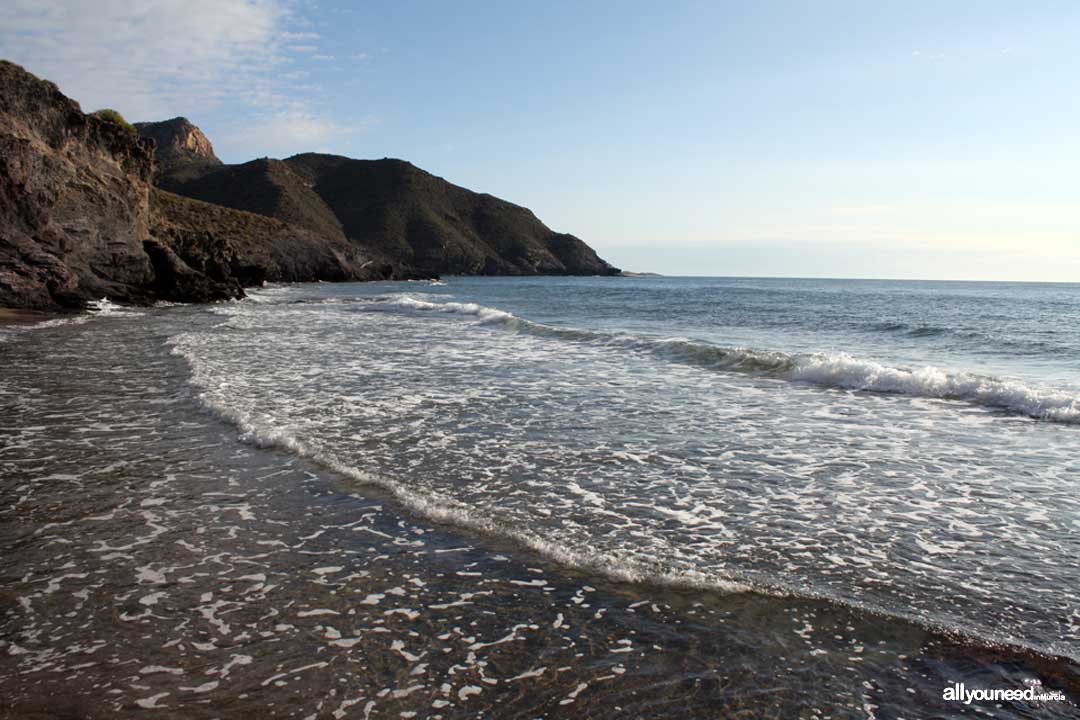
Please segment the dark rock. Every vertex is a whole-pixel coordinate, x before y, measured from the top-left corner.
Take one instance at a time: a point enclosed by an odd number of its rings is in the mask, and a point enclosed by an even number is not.
[[[204,247],[182,234],[172,232],[150,205],[153,169],[153,141],[141,139],[116,122],[82,114],[78,104],[61,94],[54,84],[39,79],[12,63],[0,61],[0,306],[46,309],[84,306],[87,301],[103,298],[140,305],[158,299],[196,302],[243,295],[230,267],[227,250],[208,242]],[[250,270],[239,277],[252,277]]]
[[[60,93],[54,84],[39,79],[12,63],[0,60],[0,305],[46,309],[79,305],[87,300],[107,296],[131,302],[146,298],[146,287],[153,278],[153,269],[142,245],[147,236],[149,213],[147,201],[153,165],[151,144],[136,138],[119,125],[83,114],[77,104]]]
[[[352,242],[377,250],[426,272],[449,274],[541,275],[615,275],[619,271],[602,260],[580,238],[551,231],[530,210],[487,194],[479,194],[450,183],[401,160],[355,160],[333,155],[301,154],[284,161],[308,182],[339,219],[346,235]]]
[[[529,210],[489,195],[471,192],[399,160],[356,160],[339,156],[310,153],[282,160],[260,159],[240,165],[162,173],[157,184],[182,195],[282,220],[336,240],[346,239],[361,252],[384,257],[421,275],[454,274],[512,275],[613,275],[619,273],[578,238],[551,231]]]
[[[249,286],[264,281],[346,281],[429,278],[378,254],[366,253],[342,238],[333,238],[268,217],[184,197],[156,188],[152,194],[153,222],[152,233],[162,244],[172,248],[185,263],[207,275]]]
[[[211,274],[197,271],[184,259],[177,255],[170,246],[156,239],[144,241],[144,247],[155,270],[155,278],[153,288],[155,295],[165,300],[189,302],[206,302],[243,297],[243,291],[236,280],[229,282],[231,273],[227,273],[227,266],[218,266],[215,278]]]
[[[456,186],[400,160],[364,161],[329,155],[305,154],[282,161],[263,159],[236,166],[222,166],[205,136],[185,118],[137,125],[138,137],[118,122],[87,115],[53,85],[8,62],[0,60],[0,306],[45,309],[82,306],[89,300],[104,298],[141,304],[159,299],[196,302],[242,297],[242,287],[269,281],[333,281],[432,278],[441,274],[618,274],[577,237],[551,231],[526,208]],[[189,198],[152,186],[156,182]]]
[[[223,166],[210,169],[196,176],[185,179],[176,174],[164,174],[157,184],[167,190],[196,199],[258,214],[280,220],[337,240],[345,240],[341,223],[319,195],[312,189],[308,180],[298,175],[284,161],[263,158],[238,165]]]

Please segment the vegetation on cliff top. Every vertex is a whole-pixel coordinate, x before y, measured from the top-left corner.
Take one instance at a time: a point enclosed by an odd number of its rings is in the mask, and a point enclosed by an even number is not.
[[[135,127],[124,118],[120,112],[110,108],[104,108],[93,112],[91,116],[95,117],[104,121],[116,124],[122,127],[133,136],[137,136],[137,131]]]

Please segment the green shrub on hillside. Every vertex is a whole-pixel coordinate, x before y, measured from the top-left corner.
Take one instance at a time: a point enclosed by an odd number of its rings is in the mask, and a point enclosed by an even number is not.
[[[124,117],[118,111],[108,108],[104,108],[96,111],[90,114],[95,117],[102,120],[119,125],[133,135],[137,135],[136,129],[133,125],[126,121]]]

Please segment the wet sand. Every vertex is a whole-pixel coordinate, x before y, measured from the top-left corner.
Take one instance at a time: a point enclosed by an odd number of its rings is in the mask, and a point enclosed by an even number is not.
[[[60,314],[31,310],[4,308],[0,307],[0,326],[5,325],[21,325],[32,324],[62,317]]]
[[[232,427],[200,411],[183,381],[184,364],[132,330],[109,339],[84,325],[36,331],[63,334],[64,345],[0,350],[16,369],[0,387],[0,576],[0,717],[332,718],[793,717],[950,717],[974,711],[942,700],[942,688],[961,679],[972,687],[1019,687],[1030,678],[1077,695],[1080,672],[1070,660],[979,646],[917,626],[820,601],[613,583],[546,563],[526,550],[414,517],[375,488],[358,486],[300,457],[245,444]],[[1060,702],[1034,707],[1020,703],[992,709],[995,717],[1074,717],[1076,705]]]

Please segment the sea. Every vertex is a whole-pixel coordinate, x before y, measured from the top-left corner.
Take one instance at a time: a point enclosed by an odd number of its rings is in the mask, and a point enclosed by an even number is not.
[[[126,309],[104,301],[92,313],[0,328],[0,714],[85,717],[532,718],[803,718],[1080,718],[1080,284],[662,277],[452,278],[431,282],[266,285],[239,302]],[[966,691],[1028,691],[1027,697],[948,699],[960,683]]]

